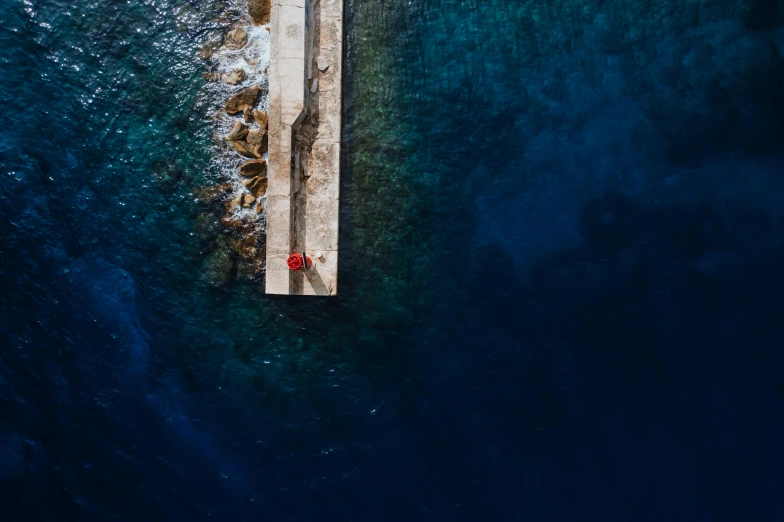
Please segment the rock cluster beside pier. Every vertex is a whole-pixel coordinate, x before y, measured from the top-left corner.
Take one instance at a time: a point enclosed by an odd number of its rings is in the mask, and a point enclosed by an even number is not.
[[[253,53],[243,54],[251,45],[258,45],[251,36],[259,33],[255,27],[269,24],[271,11],[270,0],[248,0],[249,19],[240,20],[229,26],[220,44],[208,43],[199,54],[207,60],[230,55],[239,66],[204,73],[205,80],[238,87],[229,94],[215,120],[221,128],[229,128],[215,137],[226,159],[220,161],[234,164],[236,156],[242,159],[233,174],[226,173],[227,180],[215,186],[203,187],[194,192],[203,209],[196,228],[204,244],[203,276],[212,283],[220,285],[235,280],[257,280],[263,272],[266,258],[264,224],[264,217],[267,188],[268,115],[261,105],[267,87],[265,80],[266,70]]]

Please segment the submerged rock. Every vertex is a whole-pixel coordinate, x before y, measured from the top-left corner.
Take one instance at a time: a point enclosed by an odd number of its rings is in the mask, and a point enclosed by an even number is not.
[[[270,22],[271,3],[270,0],[248,0],[248,8],[251,19],[254,25],[264,25]]]
[[[238,279],[246,279],[251,280],[262,273],[265,264],[266,256],[266,251],[264,247],[264,235],[260,230],[258,226],[258,222],[252,219],[237,220],[237,226],[230,232],[231,236],[227,242],[228,248],[235,254],[237,259],[236,270]]]
[[[243,196],[242,194],[238,194],[230,200],[226,202],[225,208],[228,215],[232,214],[240,210],[242,202]]]
[[[227,140],[232,141],[237,141],[245,139],[249,132],[248,127],[244,123],[239,121],[235,121],[233,125],[232,129],[226,137]]]
[[[227,214],[222,217],[220,221],[221,226],[225,229],[238,229],[242,227],[242,220],[231,214]]]
[[[240,165],[240,175],[244,177],[249,178],[259,176],[266,176],[266,160],[262,159],[256,159],[247,161]]]
[[[225,102],[225,109],[228,114],[236,114],[248,110],[252,110],[261,92],[261,87],[257,85],[253,85],[253,86],[243,89],[232,96]]]
[[[238,260],[237,269],[237,279],[244,282],[252,282],[257,280],[263,271],[265,256],[257,256],[255,257],[260,257],[260,261],[252,260],[250,261],[242,259]]]
[[[245,70],[238,68],[223,74],[222,78],[224,82],[230,85],[236,85],[246,80],[248,76]]]
[[[255,246],[246,244],[243,238],[233,238],[228,241],[229,247],[242,259],[252,259],[258,254],[258,250]]]
[[[221,218],[220,223],[225,228],[224,232],[234,240],[229,243],[229,247],[236,252],[236,247],[236,240],[249,245],[256,245],[261,233],[259,229],[259,222],[253,215],[231,214],[226,214]]]
[[[223,198],[227,194],[229,193],[232,187],[231,183],[226,182],[219,185],[210,187],[203,187],[197,190],[194,195],[198,198],[201,203],[208,206]]]
[[[233,277],[235,269],[235,262],[233,257],[229,251],[223,248],[218,248],[206,257],[202,265],[202,270],[205,278],[211,283],[215,285],[223,285],[231,281]]]
[[[248,40],[247,33],[242,27],[236,27],[227,33],[225,38],[224,45],[226,49],[233,50],[237,50],[242,48],[246,45]]]
[[[204,60],[208,60],[211,59],[220,46],[220,39],[213,37],[207,41],[197,53],[198,57]]]
[[[174,160],[167,158],[158,158],[151,163],[151,168],[155,181],[165,190],[170,190],[174,185],[180,181],[184,173],[184,169]]]
[[[206,246],[211,244],[221,233],[221,229],[218,217],[212,212],[201,212],[196,215],[194,222],[194,232],[201,242]]]

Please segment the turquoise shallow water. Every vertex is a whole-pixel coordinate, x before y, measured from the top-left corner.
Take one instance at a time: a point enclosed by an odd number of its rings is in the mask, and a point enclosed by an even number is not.
[[[371,1],[347,3],[340,296],[328,302],[265,297],[258,281],[227,277],[208,261],[224,232],[194,199],[199,186],[217,183],[211,116],[220,102],[205,86],[198,50],[238,16],[232,4],[175,0],[86,3],[1,0],[0,155],[4,183],[0,201],[0,482],[2,520],[561,520],[778,520],[781,516],[781,358],[782,160],[784,7],[778,2],[690,2]]]

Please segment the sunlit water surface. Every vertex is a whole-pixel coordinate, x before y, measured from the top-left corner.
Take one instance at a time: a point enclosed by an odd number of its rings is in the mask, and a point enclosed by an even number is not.
[[[784,517],[782,345],[784,184],[781,155],[784,120],[784,7],[777,1],[372,0],[347,2],[340,292],[335,300],[267,298],[260,282],[212,261],[223,232],[194,196],[201,186],[219,184],[225,163],[211,135],[223,93],[201,77],[212,64],[198,53],[240,16],[235,3],[178,0],[110,1],[0,0],[0,175],[0,520],[553,521],[665,520],[772,521]]]

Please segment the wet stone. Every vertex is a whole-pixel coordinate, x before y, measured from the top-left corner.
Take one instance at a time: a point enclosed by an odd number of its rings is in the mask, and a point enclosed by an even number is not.
[[[257,177],[251,178],[242,182],[243,186],[251,192],[256,198],[260,198],[265,196],[267,191],[268,181],[266,177],[258,176]]]
[[[268,124],[268,116],[267,112],[260,110],[253,110],[253,119],[260,127],[266,131]]]
[[[238,68],[223,74],[222,78],[224,82],[230,85],[236,85],[241,83],[247,79],[247,74],[245,70]]]
[[[227,33],[224,43],[225,48],[231,50],[238,50],[242,48],[246,45],[248,40],[247,33],[242,27],[236,27]]]
[[[240,167],[240,175],[244,177],[249,178],[258,176],[262,175],[266,175],[267,165],[266,160],[262,159],[257,159],[244,162]]]
[[[235,141],[244,140],[248,133],[248,127],[244,123],[239,121],[235,121],[233,125],[232,129],[227,136],[227,140],[231,141]]]
[[[252,207],[255,202],[256,198],[250,194],[244,194],[242,200],[241,206],[244,208],[248,208]]]
[[[245,141],[232,141],[231,144],[234,150],[244,157],[252,159],[258,159],[262,157],[262,153],[260,151],[258,146],[249,143]]]
[[[227,100],[224,107],[227,113],[231,114],[235,114],[243,112],[247,110],[252,110],[261,92],[261,87],[257,85],[253,85],[236,93]]]

